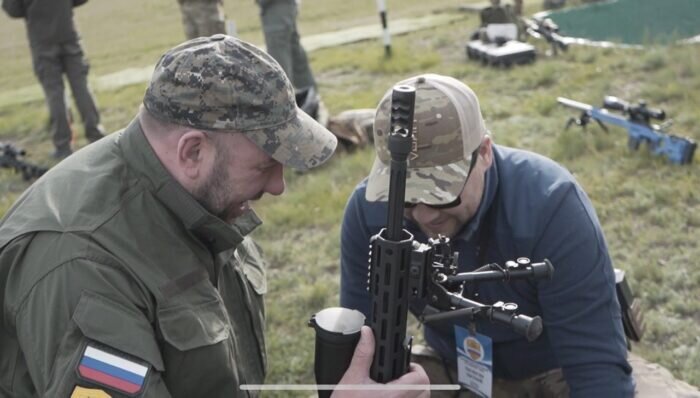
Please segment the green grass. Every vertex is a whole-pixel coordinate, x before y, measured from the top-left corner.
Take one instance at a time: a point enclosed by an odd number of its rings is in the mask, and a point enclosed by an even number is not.
[[[700,46],[653,46],[646,51],[574,47],[556,57],[540,56],[535,64],[496,70],[465,59],[464,44],[477,22],[473,15],[462,21],[392,39],[395,57],[386,60],[379,40],[326,49],[309,54],[324,101],[333,114],[346,109],[374,107],[392,83],[419,73],[430,72],[452,75],[468,83],[478,94],[485,119],[497,142],[530,150],[552,157],[572,171],[591,197],[603,226],[615,266],[626,271],[634,290],[644,303],[647,327],[643,342],[635,345],[634,351],[669,368],[679,378],[700,386],[700,301],[700,243],[700,153],[692,166],[675,166],[642,150],[636,152],[628,150],[626,132],[612,125],[608,134],[592,123],[585,132],[574,128],[563,130],[567,119],[578,114],[556,104],[557,95],[600,106],[606,93],[634,101],[643,97],[651,106],[664,108],[675,122],[670,131],[700,140],[700,116],[696,108],[700,101]],[[351,153],[339,153],[323,168],[306,174],[287,173],[287,191],[282,198],[265,197],[256,207],[266,224],[255,233],[270,263],[268,305],[269,383],[311,383],[313,379],[313,329],[304,326],[313,313],[338,303],[339,263],[339,225],[347,196],[371,168],[373,154],[370,147]],[[183,38],[176,2],[171,0],[91,2],[76,11],[95,76],[154,63],[160,54]],[[50,164],[51,143],[45,132],[47,113],[42,102],[0,108],[0,139],[13,141],[27,148],[33,162]],[[302,35],[378,22],[374,1],[306,0],[302,3],[301,28]],[[23,29],[17,21],[7,22],[5,17],[0,17],[1,46],[7,55],[0,60],[0,88],[7,90],[34,84]],[[137,85],[96,93],[105,127],[112,132],[124,127],[136,113],[145,86]],[[234,17],[243,38],[262,43],[254,1],[233,3],[226,2],[227,14]],[[403,0],[400,10],[391,2],[389,17],[418,17],[436,8],[457,7],[465,2],[456,0],[433,1]],[[4,212],[27,186],[16,174],[0,172],[0,214]],[[548,47],[545,43],[533,42],[541,56]],[[76,126],[78,146],[84,145],[81,128]]]

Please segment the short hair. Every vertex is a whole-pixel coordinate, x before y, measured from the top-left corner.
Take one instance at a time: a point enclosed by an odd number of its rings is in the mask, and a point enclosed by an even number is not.
[[[207,137],[217,141],[226,134],[239,133],[234,131],[215,131],[199,129],[191,126],[185,126],[162,120],[151,113],[145,106],[141,105],[138,116],[142,127],[145,130],[156,135],[175,134],[183,134],[188,131],[195,130],[203,132]]]
[[[183,133],[193,129],[192,127],[179,125],[174,123],[162,120],[153,115],[148,109],[141,105],[139,109],[138,117],[142,128],[150,133],[153,133],[157,135],[161,135],[169,133]]]

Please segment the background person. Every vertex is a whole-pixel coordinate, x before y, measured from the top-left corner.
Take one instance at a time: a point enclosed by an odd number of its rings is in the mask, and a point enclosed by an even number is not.
[[[55,149],[52,157],[61,159],[71,154],[72,133],[65,100],[63,75],[67,77],[79,113],[84,125],[86,138],[91,143],[103,137],[104,131],[100,123],[100,116],[94,99],[89,89],[87,79],[89,65],[84,55],[73,19],[73,7],[84,3],[88,0],[3,0],[3,6],[7,11],[14,10],[14,17],[21,17],[25,19],[34,72],[42,87],[50,115],[50,131]]]
[[[291,81],[296,91],[297,102],[302,109],[325,126],[327,118],[326,111],[318,93],[316,83],[305,51],[300,42],[300,37],[297,27],[298,6],[300,2],[296,0],[255,0],[259,6],[261,19],[267,52],[278,61]]]
[[[189,39],[217,34],[222,34],[226,33],[225,26],[225,19],[222,0],[178,0],[179,5],[182,16],[182,21],[186,38]]]

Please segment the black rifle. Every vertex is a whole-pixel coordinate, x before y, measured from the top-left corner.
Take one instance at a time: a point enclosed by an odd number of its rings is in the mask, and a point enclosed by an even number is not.
[[[448,237],[441,237],[430,240],[428,245],[417,242],[409,232],[402,228],[403,220],[407,163],[407,159],[412,149],[412,133],[415,93],[415,88],[408,86],[395,86],[391,101],[391,124],[388,140],[388,148],[391,154],[390,179],[387,226],[371,239],[369,290],[371,294],[370,324],[375,336],[375,352],[370,374],[375,381],[383,383],[396,379],[406,373],[410,359],[412,337],[406,335],[406,324],[409,307],[422,323],[457,317],[470,320],[488,320],[505,324],[531,341],[537,338],[542,330],[542,319],[537,316],[533,318],[515,313],[517,304],[498,302],[492,305],[487,305],[464,298],[462,294],[465,283],[492,280],[505,280],[527,278],[550,278],[554,268],[548,260],[535,264],[524,258],[507,262],[505,268],[493,263],[471,272],[457,273],[457,253],[452,253]]]
[[[550,44],[554,55],[558,54],[558,50],[567,51],[568,45],[562,36],[559,35],[559,26],[549,18],[537,17],[531,19],[523,17],[521,19],[525,27],[525,32],[537,39],[543,38]]]
[[[10,143],[0,143],[0,168],[10,168],[21,174],[23,179],[26,181],[39,177],[45,173],[48,169],[46,168],[28,163],[21,159],[27,154],[23,149],[17,147]]]
[[[371,251],[369,288],[372,298],[372,306],[370,310],[370,325],[375,335],[375,351],[370,376],[376,381],[383,383],[396,379],[406,373],[410,360],[412,338],[406,336],[407,317],[409,301],[408,281],[409,277],[409,265],[414,237],[402,228],[403,222],[407,159],[412,147],[412,132],[415,97],[415,88],[408,86],[397,86],[393,89],[391,103],[390,132],[388,139],[388,148],[391,154],[389,200],[387,227],[371,238]]]

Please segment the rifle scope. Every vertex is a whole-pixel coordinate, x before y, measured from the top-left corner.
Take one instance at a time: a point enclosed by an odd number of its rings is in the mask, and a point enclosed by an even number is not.
[[[648,125],[652,119],[662,121],[665,119],[666,115],[663,110],[654,108],[648,108],[646,102],[640,100],[636,105],[632,105],[625,101],[613,96],[604,96],[603,108],[616,111],[619,111],[625,114],[629,115],[630,119],[634,121],[640,122]]]

